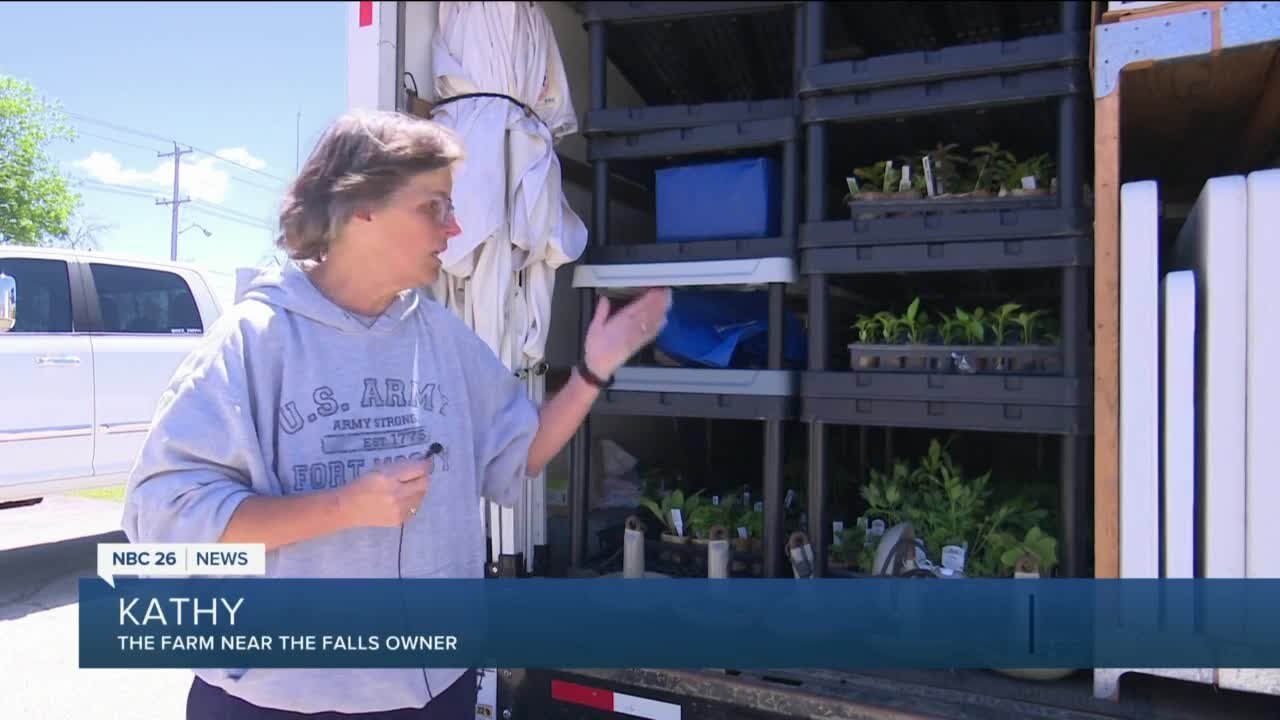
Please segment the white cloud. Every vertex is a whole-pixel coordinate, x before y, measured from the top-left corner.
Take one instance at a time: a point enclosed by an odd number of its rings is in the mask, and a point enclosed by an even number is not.
[[[223,158],[240,164],[254,170],[264,170],[267,166],[266,162],[254,156],[246,149],[242,147],[224,149],[217,151],[216,155]]]
[[[171,193],[173,182],[173,164],[171,159],[159,159],[154,167],[147,169],[127,168],[109,152],[95,151],[73,165],[101,183],[161,191],[167,196]],[[183,155],[180,172],[180,191],[183,195],[212,204],[222,204],[226,199],[230,183],[227,164],[206,154]],[[244,148],[227,148],[216,152],[217,156],[256,170],[264,169],[267,164]]]

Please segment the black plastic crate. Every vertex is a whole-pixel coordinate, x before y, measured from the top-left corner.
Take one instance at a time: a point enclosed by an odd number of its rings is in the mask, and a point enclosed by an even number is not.
[[[972,431],[1078,435],[1090,432],[1092,411],[1089,407],[916,400],[858,399],[819,397],[805,397],[801,404],[801,418],[806,421],[820,421],[824,423],[889,427],[965,430]]]
[[[748,13],[771,12],[802,4],[796,0],[726,1],[709,2],[643,2],[631,1],[589,2],[583,3],[585,22],[628,23],[651,22],[710,16],[737,15]]]
[[[999,209],[961,213],[912,214],[893,217],[866,218],[801,224],[799,248],[871,246],[883,245],[1051,238],[1079,235],[1089,232],[1093,214],[1086,208],[1055,208],[1040,209]]]
[[[801,377],[801,393],[807,402],[814,399],[844,400],[849,401],[882,400],[1038,406],[1069,407],[1089,406],[1090,383],[1080,378],[1007,374],[987,374],[969,375],[953,373],[824,371],[803,373]]]
[[[795,141],[798,136],[798,123],[794,115],[765,119],[737,121],[640,133],[609,135],[599,135],[588,139],[588,158],[592,161],[673,156],[767,147]]]
[[[1058,33],[1002,42],[992,42],[902,53],[869,58],[834,62],[804,68],[799,93],[803,95],[855,91],[899,85],[913,85],[969,77],[1004,74],[1087,62],[1088,37],[1078,33]]]
[[[786,420],[796,417],[796,398],[791,396],[740,395],[682,392],[661,392],[605,390],[600,395],[591,411],[598,415],[620,415],[722,419],[767,420]]]
[[[842,94],[820,95],[803,98],[802,117],[804,123],[873,120],[917,114],[972,108],[986,108],[1032,102],[1048,98],[1088,92],[1089,84],[1086,67],[1058,67],[971,78],[958,78],[908,85],[865,89]]]
[[[588,265],[601,264],[654,263],[778,257],[792,256],[794,252],[794,241],[788,237],[760,238],[653,243],[605,245],[592,245],[587,248],[581,262]]]
[[[1079,235],[1065,237],[1010,240],[937,242],[846,247],[811,247],[800,250],[800,274],[851,274],[897,272],[927,272],[961,270],[1037,269],[1043,268],[1087,266],[1092,264],[1092,244],[1088,236]],[[805,226],[801,227],[801,238],[805,237]]]
[[[607,108],[587,111],[580,133],[589,138],[604,134],[636,133],[756,120],[768,120],[798,116],[799,102],[793,98],[771,100],[639,107]]]

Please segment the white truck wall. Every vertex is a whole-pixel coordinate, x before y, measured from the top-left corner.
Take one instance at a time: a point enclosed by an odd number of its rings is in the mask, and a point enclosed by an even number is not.
[[[346,106],[348,110],[357,108],[384,110],[396,110],[396,98],[400,82],[396,78],[396,20],[397,10],[395,2],[348,2],[346,31],[347,63]],[[372,13],[372,23],[360,26],[362,6],[370,6]]]
[[[433,77],[432,42],[438,23],[438,1],[406,2],[404,11],[406,31],[404,35],[405,54],[404,63],[405,71],[411,74],[416,82],[419,96],[430,101],[435,98]]]

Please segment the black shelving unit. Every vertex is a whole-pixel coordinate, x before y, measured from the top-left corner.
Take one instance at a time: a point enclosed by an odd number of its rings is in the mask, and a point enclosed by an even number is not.
[[[1082,495],[1092,417],[1091,373],[1088,368],[1087,275],[1092,259],[1092,213],[1083,200],[1084,154],[1091,141],[1083,112],[1089,91],[1087,3],[994,4],[767,2],[583,3],[582,10],[590,40],[591,96],[583,127],[594,174],[591,243],[581,264],[591,271],[632,269],[639,285],[673,284],[687,264],[787,257],[795,261],[795,281],[769,280],[769,348],[766,372],[781,372],[784,306],[789,291],[807,299],[808,366],[762,393],[731,371],[645,368],[643,376],[620,373],[618,385],[602,395],[592,414],[752,419],[764,422],[764,576],[783,576],[783,421],[796,417],[808,426],[808,529],[820,576],[825,575],[830,534],[826,449],[829,426],[937,429],[1061,436],[1062,570],[1073,577],[1082,572]],[[1050,375],[835,371],[830,368],[831,277],[906,273],[1046,271],[1060,279],[1062,373]],[[1057,191],[1045,197],[875,203],[873,216],[853,205],[845,218],[830,218],[827,174],[834,151],[830,128],[848,124],[889,128],[950,117],[983,117],[1039,107],[1018,122],[1032,131],[1056,126]],[[779,237],[656,243],[651,238],[609,237],[607,177],[625,163],[769,147],[782,159]],[[571,459],[572,566],[585,560],[589,422],[575,438]],[[629,46],[609,55],[654,105],[613,109],[605,104],[606,47],[611,33],[633,33]],[[670,78],[691,76],[696,61],[668,51],[668,39],[677,37],[701,50],[704,62],[733,42],[773,50],[704,74],[712,80],[671,83]],[[581,284],[580,333],[589,322],[597,291],[626,287],[595,279]],[[758,77],[776,79],[789,73],[790,93],[761,94]],[[895,139],[856,136],[857,148],[892,146]],[[791,31],[794,48],[779,51],[782,28]],[[844,30],[845,57],[827,47]],[[736,16],[732,23],[710,24],[710,16]],[[776,64],[785,55],[793,65],[785,73]],[[680,29],[676,20],[702,24]],[[942,47],[904,52],[902,47]]]
[[[574,276],[580,295],[579,337],[587,331],[597,292],[626,291],[629,277],[645,279],[634,286],[707,285],[768,288],[768,345],[766,366],[757,370],[647,367],[620,369],[615,386],[602,393],[591,414],[754,420],[764,423],[764,575],[781,575],[783,511],[783,423],[798,414],[799,371],[784,368],[784,326],[787,289],[798,279],[796,264],[801,182],[798,84],[803,2],[583,3],[582,12],[589,36],[590,106],[582,125],[593,173],[592,240]],[[785,73],[789,90],[781,97],[752,97],[750,73],[740,74],[735,98],[701,98],[707,102],[681,103],[651,88],[650,96],[673,100],[645,107],[615,108],[606,106],[607,37],[616,32],[667,33],[666,22],[729,15],[744,21],[770,12],[792,23],[792,49]],[[778,234],[764,237],[655,242],[653,238],[609,237],[608,177],[627,162],[703,157],[733,151],[775,152],[779,169]],[[579,567],[585,562],[590,457],[590,417],[573,440],[570,465],[571,567]],[[658,60],[636,55],[629,60],[656,75],[679,71],[680,58],[665,53]],[[755,37],[777,42],[777,27],[758,24]],[[734,270],[745,261],[773,262],[766,267],[753,265]],[[780,273],[776,261],[783,261],[791,270]],[[699,267],[716,267],[720,272],[700,273]]]
[[[1081,575],[1085,441],[1091,432],[1092,392],[1087,363],[1087,269],[1091,262],[1091,213],[1082,198],[1084,152],[1091,138],[1083,112],[1088,85],[1087,3],[1061,3],[1058,33],[847,61],[824,62],[826,20],[832,6],[814,1],[806,4],[803,80],[800,87],[801,119],[806,131],[805,221],[800,230],[801,271],[809,285],[809,367],[801,382],[801,419],[808,424],[808,518],[819,574],[824,574],[830,533],[827,509],[827,426],[846,425],[1031,433],[1061,436],[1062,569],[1067,576]],[[829,275],[909,272],[1021,270],[1056,267],[1061,275],[1060,313],[1063,373],[1059,376],[829,370]],[[875,203],[875,213],[920,213],[865,218],[866,209],[853,208],[848,219],[828,219],[827,173],[832,123],[876,123],[960,111],[986,111],[1032,103],[1056,103],[1058,176],[1056,197],[1008,200]]]

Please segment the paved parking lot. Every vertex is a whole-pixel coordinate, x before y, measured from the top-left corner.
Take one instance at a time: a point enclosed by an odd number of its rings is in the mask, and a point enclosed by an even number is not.
[[[95,574],[96,543],[125,541],[119,527],[122,504],[113,501],[54,495],[33,506],[0,510],[0,649],[0,718],[32,720],[84,720],[88,718],[143,720],[173,720],[184,716],[185,695],[192,675],[186,670],[83,670],[78,667],[77,580]]]

